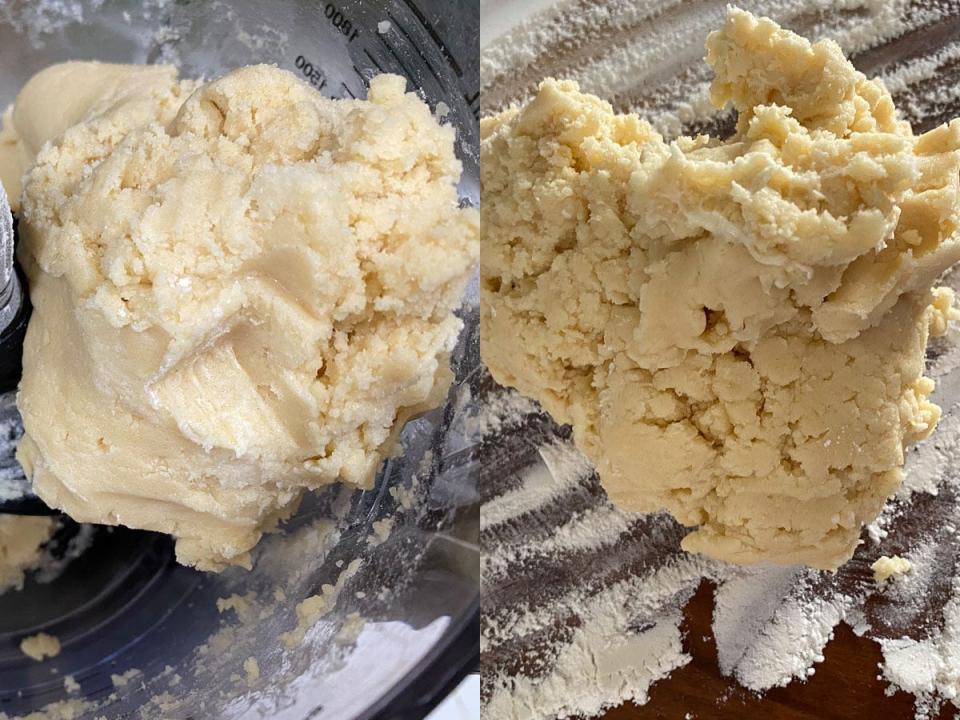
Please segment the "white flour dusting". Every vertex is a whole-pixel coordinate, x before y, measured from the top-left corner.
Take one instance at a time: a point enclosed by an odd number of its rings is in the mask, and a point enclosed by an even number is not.
[[[103,4],[104,0],[13,0],[9,2],[0,3],[0,21],[11,25],[17,33],[26,35],[35,45],[42,45],[44,37],[59,31],[72,24],[84,22],[85,12],[98,10]]]
[[[615,543],[628,529],[635,518],[634,514],[625,512],[609,504],[586,510],[558,528],[547,540],[526,542],[512,547],[508,545],[500,548],[494,553],[484,554],[481,558],[481,571],[487,579],[504,575],[512,564],[528,561],[537,556],[549,557],[580,550],[594,550]]]
[[[538,451],[544,463],[530,469],[524,478],[521,486],[483,505],[481,512],[481,529],[487,529],[523,515],[559,497],[567,491],[576,487],[585,475],[591,472],[590,462],[569,443],[560,443],[541,446]]]
[[[14,454],[19,440],[23,433],[22,423],[15,406],[15,393],[11,392],[0,396],[0,501],[14,500],[24,496],[30,492],[30,487],[19,464],[16,460]]]
[[[539,411],[539,406],[533,401],[511,390],[502,392],[490,398],[488,403],[477,407],[476,414],[466,415],[464,421],[466,434],[472,439],[477,440],[511,427],[523,422],[526,416]]]
[[[708,102],[709,72],[701,61],[704,54],[703,43],[708,32],[718,27],[729,3],[725,0],[686,3],[679,0],[617,0],[599,4],[586,0],[562,0],[548,10],[517,23],[509,32],[489,41],[483,49],[481,64],[482,104],[487,113],[529,98],[544,75],[576,80],[584,90],[611,101],[619,109],[636,109],[666,136],[676,136],[687,126],[709,121],[720,114]],[[835,39],[848,54],[853,56],[923,27],[932,25],[956,11],[949,4],[903,0],[741,0],[735,4],[758,15],[765,15],[810,37]],[[892,68],[890,76],[879,67],[871,72],[890,82],[894,91],[929,76],[959,51],[947,46],[939,54],[918,56]],[[942,93],[957,95],[956,84],[947,84]],[[871,64],[883,65],[883,57]]]

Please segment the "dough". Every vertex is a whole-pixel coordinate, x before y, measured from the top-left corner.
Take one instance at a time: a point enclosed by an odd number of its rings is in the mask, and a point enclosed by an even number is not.
[[[42,632],[35,635],[24,638],[20,644],[20,648],[23,653],[34,660],[40,662],[49,657],[56,657],[61,652],[61,646],[58,638]]]
[[[26,572],[39,566],[43,558],[43,546],[51,537],[56,527],[56,521],[50,517],[41,517],[19,516],[0,514],[0,594],[11,589],[22,589]]]
[[[249,552],[263,532],[294,510],[303,492],[338,480],[366,489],[406,419],[442,401],[450,378],[447,361],[462,324],[454,315],[476,255],[477,212],[458,208],[454,129],[440,125],[400,77],[385,75],[372,80],[368,101],[334,101],[322,97],[291,74],[269,66],[246,67],[206,84],[177,80],[174,68],[71,63],[46,69],[26,85],[7,119],[4,179],[38,152],[22,186],[20,259],[28,275],[34,310],[24,346],[24,372],[17,401],[26,431],[17,455],[41,498],[80,521],[123,525],[172,533],[180,561],[209,571],[249,562]]]
[[[739,114],[735,136],[726,141],[702,136],[667,142],[636,115],[615,115],[607,103],[579,92],[575,83],[546,80],[531,103],[482,120],[482,353],[496,380],[536,399],[560,422],[572,424],[577,445],[593,460],[611,501],[631,511],[667,510],[693,530],[683,548],[737,563],[768,561],[834,569],[851,557],[863,524],[872,520],[901,481],[905,445],[929,435],[940,416],[922,369],[928,332],[942,333],[954,313],[949,289],[930,290],[937,277],[960,257],[957,227],[960,121],[917,135],[898,117],[887,89],[856,71],[833,42],[810,43],[766,20],[732,9],[721,29],[707,39],[707,59],[716,73],[711,96],[717,107],[731,102]]]
[[[912,570],[912,563],[907,559],[896,555],[892,556],[882,556],[871,565],[874,575],[874,579],[876,583],[882,583],[892,577],[904,575]]]
[[[21,90],[15,103],[4,111],[0,133],[0,179],[8,196],[13,213],[20,211],[21,177],[31,166],[44,143],[60,136],[66,129],[80,122],[89,115],[107,112],[112,105],[122,104],[129,119],[145,123],[157,116],[158,107],[163,107],[164,116],[171,117],[188,92],[200,83],[185,81],[176,86],[177,70],[170,65],[147,65],[141,66],[94,63],[68,62],[52,66],[34,76]],[[171,95],[172,88],[177,88],[178,93]]]

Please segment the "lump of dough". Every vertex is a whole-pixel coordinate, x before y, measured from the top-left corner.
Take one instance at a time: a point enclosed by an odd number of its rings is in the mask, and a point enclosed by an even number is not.
[[[47,658],[55,657],[60,654],[61,646],[59,639],[56,637],[42,632],[35,635],[24,638],[20,644],[20,648],[23,653],[35,661],[40,662]]]
[[[883,583],[890,578],[904,575],[912,570],[912,565],[911,561],[898,555],[890,556],[884,555],[877,559],[871,566],[873,572],[874,580],[878,584]]]
[[[929,435],[940,416],[922,369],[928,333],[943,333],[954,312],[949,289],[930,290],[937,277],[960,257],[957,228],[960,121],[918,136],[898,117],[885,87],[855,71],[833,42],[812,44],[764,19],[732,9],[722,27],[707,40],[716,103],[732,102],[740,114],[736,133],[727,141],[702,136],[667,142],[636,115],[616,115],[607,103],[580,92],[574,83],[546,80],[531,103],[482,121],[482,353],[496,380],[535,398],[560,422],[572,424],[578,446],[594,461],[610,498],[621,507],[639,511],[666,510],[695,530],[684,539],[684,548],[736,563],[767,561],[835,568],[851,557],[863,524],[872,520],[901,481],[905,445]]]
[[[43,558],[43,547],[50,539],[56,528],[56,521],[51,517],[37,517],[0,514],[0,594],[11,589],[22,589],[26,572],[39,566]]]
[[[17,401],[26,430],[17,455],[42,499],[80,521],[119,524],[174,534],[179,561],[210,570],[248,562],[248,552],[266,529],[294,509],[303,491],[339,480],[367,488],[405,419],[442,401],[449,379],[447,359],[462,325],[454,315],[476,254],[477,212],[458,207],[454,134],[394,75],[373,79],[367,101],[336,101],[325,98],[287,72],[267,66],[246,67],[206,84],[176,80],[176,71],[73,63],[47,69],[25,87],[12,112],[17,134],[31,148],[41,147],[23,185],[19,255],[28,276],[34,310],[24,346],[24,372]],[[36,125],[47,108],[59,104],[61,84],[70,101],[63,120]]]

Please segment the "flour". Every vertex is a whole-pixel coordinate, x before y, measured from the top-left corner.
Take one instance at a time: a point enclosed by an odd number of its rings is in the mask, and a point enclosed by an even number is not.
[[[636,110],[668,137],[713,122],[729,121],[730,114],[716,111],[708,101],[709,73],[702,67],[703,41],[726,11],[727,0],[712,0],[694,4],[671,0],[620,0],[599,4],[587,0],[565,0],[538,14],[528,17],[484,45],[481,62],[482,107],[487,113],[527,99],[544,75],[577,80],[584,90],[611,101],[617,110]],[[870,50],[922,28],[934,27],[952,13],[947,4],[912,2],[908,0],[801,0],[743,0],[736,5],[759,15],[766,15],[790,29],[815,38],[828,37],[838,42],[862,70],[888,80],[894,92],[933,76],[958,51],[951,44],[932,55],[921,55],[887,68],[887,53],[869,54]],[[946,95],[957,93],[956,83],[944,82],[940,92]],[[908,110],[922,111],[919,105]]]
[[[723,583],[717,590],[713,628],[716,639],[721,672],[734,677],[745,687],[757,691],[787,684],[794,679],[811,675],[815,664],[823,661],[822,651],[833,635],[834,628],[846,615],[852,603],[852,599],[840,594],[822,593],[816,587],[820,572],[794,568],[773,568],[746,572],[743,577]]]
[[[520,562],[531,562],[536,556],[549,557],[563,553],[597,549],[614,544],[631,526],[632,521],[636,516],[608,504],[586,510],[558,528],[552,536],[545,540],[536,540],[512,546],[505,546],[490,554],[484,554],[481,558],[481,570],[485,580],[503,576],[512,564]]]
[[[15,450],[23,431],[22,423],[15,405],[15,392],[9,392],[0,396],[0,501],[13,500],[20,498],[30,493],[30,486],[19,464],[14,457]]]
[[[9,24],[20,34],[25,34],[35,45],[42,46],[45,37],[62,30],[71,24],[83,23],[86,13],[95,11],[103,5],[104,0],[41,0],[37,2],[29,0],[15,0],[0,5],[0,21]]]
[[[525,476],[520,487],[484,504],[481,513],[481,529],[486,529],[509,521],[539,508],[546,503],[561,496],[564,491],[575,488],[584,475],[591,472],[590,463],[570,444],[543,445],[538,450],[543,463],[531,469]]]
[[[487,707],[489,717],[565,717],[573,715],[591,715],[628,700],[642,704],[647,701],[650,686],[690,660],[682,648],[680,629],[681,606],[690,599],[709,562],[690,556],[669,564],[650,575],[630,577],[591,597],[588,589],[576,591],[557,604],[539,619],[529,616],[498,624],[495,617],[486,617],[481,650],[494,655],[511,637],[550,635],[549,618],[569,616],[575,608],[579,624],[557,650],[542,650],[531,654],[525,659],[528,669],[545,672],[538,676],[510,676],[504,673],[484,674],[492,688]]]
[[[476,407],[476,413],[469,415],[465,415],[463,421],[466,434],[474,441],[517,425],[522,422],[527,415],[538,411],[538,406],[535,402],[511,390],[503,390],[490,397],[488,403]],[[463,386],[463,390],[469,390],[468,386]]]

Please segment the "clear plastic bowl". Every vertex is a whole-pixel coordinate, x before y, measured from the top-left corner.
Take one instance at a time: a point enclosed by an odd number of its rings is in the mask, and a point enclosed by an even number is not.
[[[479,366],[477,293],[474,283],[461,310],[466,326],[451,363],[457,376],[446,406],[410,422],[402,434],[405,453],[384,463],[373,491],[351,493],[335,487],[307,498],[297,516],[258,546],[252,572],[234,568],[214,576],[176,565],[169,537],[119,528],[78,529],[68,522],[54,541],[59,555],[89,544],[55,579],[31,576],[22,591],[0,595],[0,712],[19,716],[56,702],[73,701],[78,717],[293,718],[421,717],[477,663],[479,627],[479,513],[474,452],[465,421],[473,411],[468,384]],[[464,204],[478,202],[477,122],[458,64],[423,11],[411,2],[298,2],[242,3],[154,0],[140,4],[110,0],[11,2],[0,7],[0,101],[6,106],[29,76],[49,64],[73,58],[120,62],[175,62],[185,76],[213,76],[246,63],[268,62],[293,70],[331,97],[363,96],[367,79],[383,70],[405,75],[433,108],[442,102],[458,132],[458,151],[465,167],[460,191]],[[334,607],[308,632],[303,646],[288,650],[278,637],[296,625],[295,604],[336,581],[355,558],[364,558],[359,570],[341,587]],[[59,637],[63,649],[58,656],[38,664],[19,651],[19,640],[40,631]],[[241,624],[235,610],[218,611],[217,599],[256,592],[250,619]],[[465,14],[450,26],[468,38],[477,34],[476,9],[459,2]],[[393,531],[378,545],[373,522],[392,515]],[[260,677],[249,681],[244,661],[256,658]],[[320,518],[335,518],[325,535],[310,528]],[[81,688],[67,693],[64,678],[69,674]],[[365,620],[359,628],[350,615],[356,612]]]

